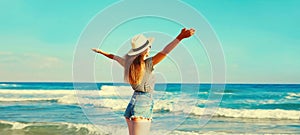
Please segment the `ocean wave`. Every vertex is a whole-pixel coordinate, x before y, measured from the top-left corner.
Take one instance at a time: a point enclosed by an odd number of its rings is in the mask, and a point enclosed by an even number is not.
[[[34,133],[39,134],[44,133],[63,134],[79,134],[96,135],[100,135],[105,134],[107,133],[102,132],[93,125],[91,124],[78,124],[62,122],[61,123],[49,122],[16,122],[6,121],[0,120],[0,131],[4,134],[9,134],[14,133],[14,130],[17,130],[19,134],[20,133]]]
[[[15,84],[2,83],[1,85],[0,83],[0,88],[3,87],[19,87],[21,85]]]
[[[104,85],[99,89],[101,90],[32,90],[34,89],[26,90],[12,90],[14,89],[6,90],[0,90],[0,95],[24,95],[39,96],[43,96],[43,95],[48,97],[50,96],[54,96],[61,95],[59,96],[74,95],[80,97],[84,96],[95,97],[103,96],[120,97],[128,97],[132,95],[134,91],[133,91],[131,87],[127,86],[108,86]],[[154,95],[156,96],[160,96],[173,95],[174,93],[162,91],[154,91]]]
[[[72,96],[65,96],[59,99],[58,98],[58,102],[62,104],[73,104],[88,105],[92,105],[95,107],[102,107],[109,108],[115,110],[123,110],[127,107],[129,100],[119,99],[95,99],[83,98],[79,98]],[[153,110],[157,112],[162,111],[177,111],[182,110],[177,108],[182,108],[175,104],[178,102],[175,100],[160,100],[156,102],[155,103]]]
[[[0,94],[6,94],[21,95],[37,95],[35,94],[42,95],[66,95],[75,94],[75,91],[71,90],[0,90]]]
[[[238,118],[242,118],[261,119],[284,119],[299,120],[300,118],[300,112],[295,110],[288,110],[276,109],[272,110],[260,109],[238,109],[220,108],[216,108],[214,113],[213,116],[218,117],[223,117]],[[204,111],[208,111],[211,112],[212,109],[205,110],[205,108],[193,107],[192,111],[190,113],[194,115],[206,115],[208,114]]]
[[[57,95],[69,95],[86,96],[125,96],[132,95],[133,91],[125,91],[119,92],[119,90],[117,90],[111,89],[113,90],[108,89],[105,89],[101,90],[64,90],[0,90],[0,94],[3,95],[3,94],[20,95]]]
[[[63,97],[58,99],[58,103],[65,104],[73,104],[88,105],[92,105],[96,107],[102,107],[109,108],[115,110],[122,110],[126,109],[127,105],[128,105],[129,99],[99,99],[81,98],[73,96],[65,96]],[[154,106],[153,111],[157,112],[162,111],[167,111],[172,112],[181,111],[183,106],[181,105],[183,104],[187,105],[188,104],[193,104],[193,101],[189,101],[189,100],[184,101],[179,98],[174,98],[176,99],[164,100],[154,100]],[[181,102],[181,104],[178,103]],[[204,102],[206,101],[201,101]]]
[[[275,109],[271,110],[257,109],[238,109],[220,108],[216,108],[216,112],[213,116],[220,117],[245,118],[269,119],[299,119],[300,117],[300,112],[295,110],[287,110]],[[193,105],[193,101],[183,101],[178,98],[177,99],[167,100],[161,100],[155,101],[154,108],[153,107],[154,112],[166,111],[171,112],[176,112],[181,111],[183,112],[192,114],[197,116],[198,115],[204,115],[205,108],[203,108],[192,106]],[[65,99],[60,99],[59,102],[64,103],[71,103],[78,104],[79,101],[82,104],[91,104],[95,106],[96,107],[103,107],[110,108],[114,110],[124,110],[127,106],[128,102],[127,100],[119,99],[92,99],[82,98],[75,101],[77,99],[71,99],[75,97],[65,97]],[[204,100],[199,100],[198,102],[206,103],[209,101]],[[71,101],[73,100],[74,102]]]
[[[93,105],[94,107],[105,108],[109,108],[115,110],[123,110],[127,107],[129,100],[125,99],[94,99],[78,97],[73,95],[67,95],[62,97],[56,98],[0,98],[0,101],[4,102],[31,101],[56,101],[59,103],[63,104],[88,105]],[[219,117],[244,118],[265,119],[300,119],[300,112],[295,110],[269,109],[271,110],[263,109],[238,109],[220,108],[216,108],[216,113],[212,116]],[[153,112],[182,112],[192,114],[196,116],[206,115],[205,112],[205,108],[193,106],[194,101],[190,101],[188,100],[184,101],[179,98],[176,98],[168,100],[156,100],[154,105]],[[208,103],[208,100],[200,100],[196,103]]]
[[[300,93],[287,93],[287,96],[284,97],[287,99],[295,99],[300,100]]]
[[[102,86],[99,94],[102,96],[128,96],[132,95],[134,91],[132,89],[130,86],[109,86],[103,85],[105,86]]]
[[[0,97],[0,102],[24,102],[29,101],[33,102],[42,101],[56,101],[60,98],[6,98]]]
[[[56,122],[18,122],[6,121],[0,120],[0,132],[3,134],[10,134],[18,132],[18,134],[23,134],[30,133],[41,134],[45,133],[52,134],[68,134],[77,135],[81,134],[90,135],[105,135],[109,134],[114,135],[119,135],[128,134],[128,130],[126,126],[116,125],[104,125],[84,124],[78,123]],[[220,134],[226,134],[228,133],[222,132],[211,132],[201,133],[198,131],[180,131],[176,130],[172,131],[162,130],[151,130],[151,134],[164,134],[168,133],[170,135],[190,135],[209,134],[207,135],[219,133]]]
[[[58,103],[65,104],[73,104],[88,105],[92,105],[96,107],[103,107],[110,108],[116,110],[126,109],[125,108],[129,102],[121,99],[94,99],[84,98],[80,98],[73,96],[65,96],[59,99],[58,98]]]
[[[116,96],[120,97],[125,96],[132,96],[132,95],[134,91],[131,86],[109,86],[103,85],[100,90],[99,93],[100,96]],[[163,96],[161,95],[166,96],[170,96],[174,94],[173,92],[159,91],[154,90],[154,95],[157,96]]]
[[[255,104],[273,104],[282,102],[283,101],[269,100],[256,100],[252,99],[254,100],[248,99],[244,100],[238,100],[233,102],[236,103],[240,103]]]
[[[5,135],[16,134],[20,135],[27,134],[37,134],[35,135],[44,134],[56,134],[63,135],[61,134],[68,135],[128,135],[128,130],[127,126],[123,125],[96,125],[89,123],[79,123],[57,122],[16,122],[0,120],[0,133]],[[189,131],[171,130],[173,131],[159,129],[157,130],[152,128],[149,134],[158,135],[166,134],[171,135],[223,135],[242,134],[251,135],[255,135],[262,134],[262,132],[258,133],[247,133],[232,131],[233,130],[225,131],[202,131],[201,129],[194,131]],[[271,132],[271,134],[273,133],[277,134],[281,134],[282,130],[276,133],[276,128],[271,130],[275,130],[275,132]]]

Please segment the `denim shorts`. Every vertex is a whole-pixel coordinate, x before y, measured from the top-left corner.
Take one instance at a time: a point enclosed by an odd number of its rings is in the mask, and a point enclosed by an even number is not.
[[[152,98],[152,94],[148,92],[139,92],[135,91],[125,111],[124,116],[127,118],[131,118],[129,119],[136,118],[145,118],[152,119],[153,107],[154,103]]]

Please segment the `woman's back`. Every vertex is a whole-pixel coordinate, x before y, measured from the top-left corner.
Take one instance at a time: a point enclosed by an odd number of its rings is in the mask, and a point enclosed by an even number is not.
[[[141,92],[152,92],[154,87],[154,78],[152,74],[153,69],[154,71],[152,61],[152,57],[145,59],[145,68],[143,78],[140,84],[131,84],[131,85],[133,89],[133,90]]]

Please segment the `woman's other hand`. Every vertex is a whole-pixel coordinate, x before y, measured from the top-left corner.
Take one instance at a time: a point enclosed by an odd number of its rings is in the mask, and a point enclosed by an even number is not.
[[[180,33],[177,37],[177,39],[182,40],[182,39],[191,37],[195,32],[195,30],[193,28],[189,29],[183,28]]]
[[[101,53],[103,51],[101,50],[96,48],[92,48],[91,50],[97,53]]]

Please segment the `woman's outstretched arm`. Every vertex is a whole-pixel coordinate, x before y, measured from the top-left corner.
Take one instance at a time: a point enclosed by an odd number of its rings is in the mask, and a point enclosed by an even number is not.
[[[116,55],[107,53],[101,50],[96,48],[92,48],[93,51],[97,53],[101,54],[111,59],[115,60],[121,65],[124,67],[125,63],[125,60],[123,58]]]
[[[170,53],[179,43],[182,39],[187,38],[193,35],[195,31],[194,29],[189,29],[183,28],[178,36],[171,42],[161,51],[154,56],[153,55],[152,61],[153,65],[156,65],[157,64],[166,57],[166,55]]]

